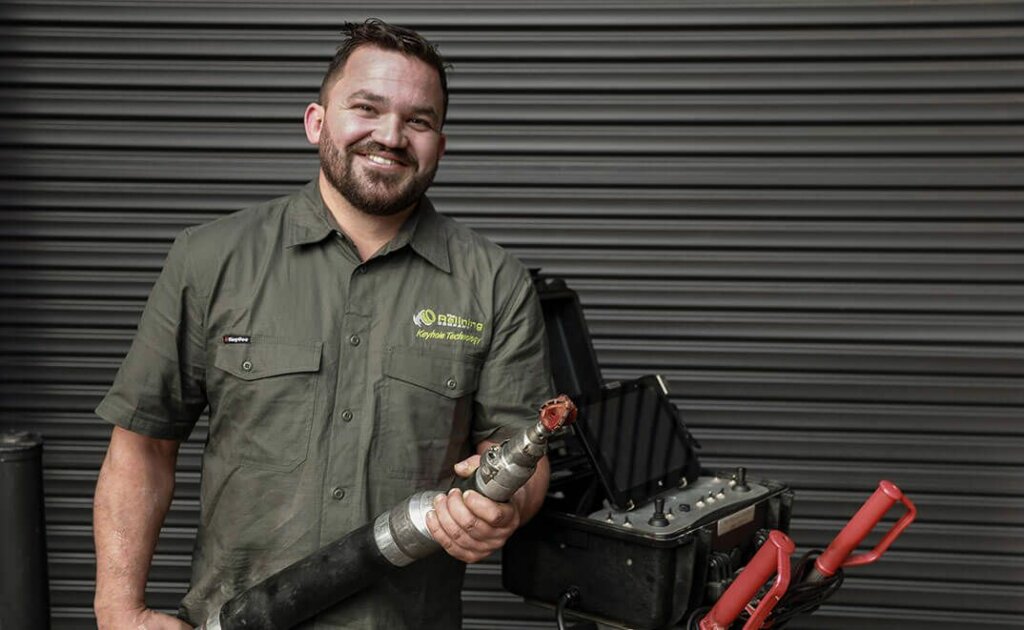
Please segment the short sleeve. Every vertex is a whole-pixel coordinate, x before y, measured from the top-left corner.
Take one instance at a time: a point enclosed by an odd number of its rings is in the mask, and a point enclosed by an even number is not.
[[[491,347],[481,371],[474,409],[473,443],[485,440],[501,441],[519,429],[536,423],[540,406],[554,395],[549,363],[546,332],[540,302],[526,269],[521,269],[518,280],[513,286],[508,300],[495,316]]]
[[[109,391],[96,409],[96,413],[107,421],[137,433],[157,438],[183,440],[187,438],[207,403],[205,388],[204,300],[197,290],[189,269],[189,230],[185,229],[176,239],[168,255],[161,273],[149,296],[134,339]]]

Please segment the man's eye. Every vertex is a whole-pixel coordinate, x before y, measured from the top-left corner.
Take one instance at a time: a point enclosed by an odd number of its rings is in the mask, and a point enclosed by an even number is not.
[[[428,130],[432,129],[433,127],[430,121],[425,119],[419,118],[413,118],[409,120],[409,124],[415,128],[419,129]]]
[[[373,107],[369,105],[365,104],[357,104],[353,106],[355,110],[366,113],[372,113],[375,111]]]

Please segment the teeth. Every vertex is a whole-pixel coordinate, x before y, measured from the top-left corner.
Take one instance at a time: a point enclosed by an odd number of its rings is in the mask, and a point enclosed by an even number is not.
[[[388,159],[377,155],[366,155],[367,159],[375,163],[382,165],[392,165],[397,164],[397,161]]]

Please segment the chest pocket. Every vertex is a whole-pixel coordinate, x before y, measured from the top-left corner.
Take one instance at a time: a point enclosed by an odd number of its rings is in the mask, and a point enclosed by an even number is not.
[[[237,459],[246,464],[276,470],[292,470],[306,459],[315,405],[322,350],[322,342],[302,342],[252,336],[249,344],[225,344],[217,348],[213,363],[221,372],[211,384],[210,400],[216,404],[211,422],[210,448],[230,459]]]
[[[392,347],[386,354],[383,367],[384,377],[378,386],[379,412],[375,425],[374,456],[384,473],[393,478],[414,480],[416,488],[434,487],[452,476],[452,466],[473,451],[469,439],[473,410],[473,395],[478,387],[480,364],[472,359],[430,354]]]

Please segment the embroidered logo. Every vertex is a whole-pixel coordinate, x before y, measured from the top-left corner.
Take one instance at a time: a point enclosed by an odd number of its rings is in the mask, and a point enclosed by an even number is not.
[[[413,322],[419,328],[432,326],[437,321],[437,315],[432,309],[422,309],[413,316]]]
[[[250,336],[244,335],[225,335],[221,338],[224,344],[250,344]]]
[[[481,343],[481,334],[485,327],[484,323],[457,314],[438,312],[429,308],[422,308],[414,314],[412,320],[417,328],[415,337],[429,341],[456,341],[477,345]]]

